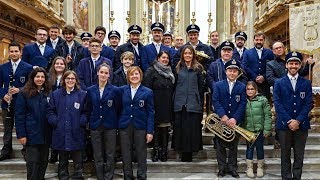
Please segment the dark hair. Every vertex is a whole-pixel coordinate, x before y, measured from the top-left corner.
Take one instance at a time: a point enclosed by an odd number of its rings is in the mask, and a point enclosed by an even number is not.
[[[96,42],[100,44],[102,43],[100,40],[94,37],[92,37],[89,41],[89,43]]]
[[[95,35],[97,32],[98,31],[103,31],[106,35],[106,31],[105,27],[101,26],[97,26],[94,31]]]
[[[47,32],[48,32],[47,28],[43,27],[38,27],[35,32],[37,35],[38,31],[39,30],[43,30]]]
[[[255,33],[253,37],[254,38],[258,36],[263,36],[263,39],[265,39],[265,34],[261,31],[259,31]]]
[[[53,87],[54,86],[57,80],[57,75],[56,71],[54,67],[54,63],[55,64],[57,60],[62,60],[65,65],[65,70],[64,68],[63,75],[67,70],[67,62],[64,57],[60,56],[57,56],[53,61],[49,71],[50,79],[50,83]]]
[[[163,54],[167,54],[169,59],[169,61],[168,65],[171,65],[170,56],[170,54],[166,51],[160,51],[156,58],[157,62],[158,60]]]
[[[75,37],[77,34],[77,32],[74,26],[69,25],[65,25],[67,26],[63,27],[62,32],[62,34],[74,34]]]
[[[66,71],[62,77],[62,88],[63,86],[66,90],[66,85],[65,80],[67,77],[68,76],[71,74],[73,74],[75,76],[76,82],[75,87],[73,87],[77,90],[81,89],[80,88],[80,84],[79,80],[75,71],[69,70],[67,71]]]
[[[258,91],[258,87],[256,83],[253,81],[248,81],[246,86],[252,85],[256,91]]]
[[[57,25],[55,24],[49,27],[51,28],[48,29],[59,29],[60,31],[60,27]]]
[[[195,50],[192,45],[185,45],[182,50],[181,53],[179,62],[177,64],[176,68],[176,72],[179,72],[181,65],[184,65],[185,67],[185,61],[183,56],[184,52],[188,49],[192,52],[193,56],[192,63],[191,61],[191,66],[194,70],[198,70],[202,71],[203,70],[203,66],[198,62],[196,58],[196,54]]]
[[[35,96],[38,94],[38,90],[36,84],[34,82],[34,78],[36,77],[37,73],[44,73],[45,77],[45,81],[43,85],[43,92],[47,97],[51,90],[51,86],[49,82],[49,77],[45,69],[41,67],[37,67],[33,69],[33,70],[30,74],[27,82],[24,87],[22,91],[28,98]]]
[[[21,48],[20,44],[14,41],[9,44],[9,48],[12,47],[18,47],[21,52]]]
[[[104,62],[103,64],[102,62],[102,64],[98,66],[97,71],[97,72],[103,67],[107,67],[109,70],[110,72],[111,68],[108,64]]]

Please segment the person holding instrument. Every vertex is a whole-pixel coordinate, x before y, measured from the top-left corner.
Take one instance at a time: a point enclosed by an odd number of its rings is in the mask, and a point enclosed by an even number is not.
[[[32,66],[24,61],[21,61],[21,47],[18,43],[12,42],[14,43],[9,44],[9,57],[10,61],[0,66],[0,97],[2,100],[1,106],[2,110],[2,117],[4,128],[3,143],[4,145],[1,151],[0,161],[11,158],[12,148],[12,131],[14,124],[14,103],[16,99],[17,93],[19,93],[21,86],[22,88],[25,84],[29,74],[32,70]],[[23,156],[25,151],[23,148],[22,152]]]

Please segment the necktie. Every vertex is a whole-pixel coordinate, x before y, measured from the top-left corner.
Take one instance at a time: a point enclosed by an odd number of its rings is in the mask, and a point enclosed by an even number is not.
[[[231,95],[233,87],[234,82],[233,84],[233,82],[229,82],[229,94]]]
[[[296,85],[296,78],[294,77],[291,78],[291,83],[294,91],[295,91]]]
[[[241,48],[239,51],[240,57],[242,57],[243,51]]]
[[[17,64],[15,62],[12,64],[13,74],[15,74],[17,68]]]
[[[54,41],[52,41],[52,46],[54,50],[56,46],[56,42]]]
[[[160,43],[159,45],[157,42],[156,47],[157,54],[159,54],[160,50]]]
[[[44,45],[39,45],[39,48],[42,56],[44,53]]]

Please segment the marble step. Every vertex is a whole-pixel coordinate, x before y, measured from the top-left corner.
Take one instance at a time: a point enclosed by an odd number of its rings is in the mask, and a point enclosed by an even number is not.
[[[196,159],[192,162],[182,162],[174,160],[170,160],[166,162],[153,162],[149,159],[147,160],[148,168],[148,172],[151,173],[201,173],[216,172],[218,171],[217,166],[217,161],[212,159],[206,160],[202,160]],[[17,173],[26,172],[26,168],[25,161],[21,159],[11,159],[0,162],[0,173]],[[319,172],[320,164],[320,158],[305,158],[304,163],[303,172]],[[265,169],[268,171],[276,172],[280,171],[280,158],[267,158],[265,162]],[[245,159],[242,158],[238,158],[238,172],[244,173],[246,169]],[[84,163],[84,173],[94,173],[94,165],[91,161],[91,163]],[[49,164],[47,169],[47,173],[52,173],[57,172],[57,163],[55,164]],[[116,171],[121,170],[122,166],[121,161],[116,164]],[[72,167],[72,162],[70,162],[69,169],[71,174],[73,168]],[[136,169],[137,163],[132,166]],[[256,169],[256,161],[254,165]]]
[[[311,133],[310,131],[307,141],[306,145],[320,145],[320,133]],[[212,145],[213,143],[212,138],[213,140],[213,135],[209,133],[203,133],[202,138],[204,146],[205,145]],[[274,137],[269,137],[265,139],[265,145],[272,145],[274,141]],[[16,134],[14,131],[12,136],[13,138],[13,144],[20,144],[17,138],[16,139]],[[3,138],[2,138],[4,133],[2,132],[0,132],[0,145],[2,148],[3,142]],[[240,144],[246,144],[245,139],[241,137],[239,143]]]
[[[212,145],[203,145],[203,150],[198,152],[194,154],[194,158],[203,160],[204,159],[216,159],[216,152]],[[308,158],[315,158],[320,157],[320,145],[306,145],[305,153],[305,157]],[[266,145],[264,146],[265,152],[265,158],[280,158],[280,149],[274,149],[273,145]],[[22,145],[13,145],[13,153],[11,158],[21,158],[22,160],[22,155],[20,151],[22,149]],[[244,145],[239,145],[238,148],[238,157],[241,158],[245,158],[246,156],[246,146]],[[168,152],[168,158],[171,159],[177,159],[179,158],[179,154],[177,152],[170,148]],[[148,158],[151,158],[152,154],[152,148],[148,148],[148,152],[147,154]],[[293,150],[291,154],[293,158]],[[256,159],[256,152],[254,156]]]

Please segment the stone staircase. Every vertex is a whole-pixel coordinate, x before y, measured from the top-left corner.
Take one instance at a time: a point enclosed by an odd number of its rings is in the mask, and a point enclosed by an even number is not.
[[[204,132],[203,137],[204,149],[198,153],[194,155],[194,161],[190,163],[180,162],[179,159],[179,154],[169,148],[168,162],[151,162],[151,155],[152,149],[148,149],[148,174],[162,174],[161,177],[165,174],[171,174],[171,178],[179,174],[186,174],[193,175],[197,174],[202,176],[209,173],[212,178],[216,177],[217,168],[216,153],[212,146],[212,135]],[[310,132],[307,142],[305,153],[304,166],[303,172],[305,174],[303,179],[320,179],[320,133],[317,133],[317,129],[313,128]],[[11,174],[14,180],[18,177],[25,177],[26,169],[25,162],[23,159],[20,151],[22,147],[19,143],[14,132],[13,137],[13,155],[11,159],[0,162],[0,174]],[[271,137],[266,139],[265,144],[266,175],[263,179],[280,179],[280,150],[273,147],[273,137]],[[246,168],[245,161],[245,153],[246,147],[244,139],[241,139],[238,148],[238,164],[239,168],[238,171],[241,175],[241,180],[245,177],[244,173]],[[47,170],[47,174],[51,174],[56,180],[57,164],[49,164]],[[84,168],[85,174],[94,174],[94,163],[86,163]],[[3,125],[0,123],[0,147],[4,146],[3,145],[2,139],[3,135]],[[121,177],[121,170],[122,164],[117,162],[116,167],[116,173]],[[275,177],[274,174],[278,174]],[[71,173],[72,169],[70,169]]]

